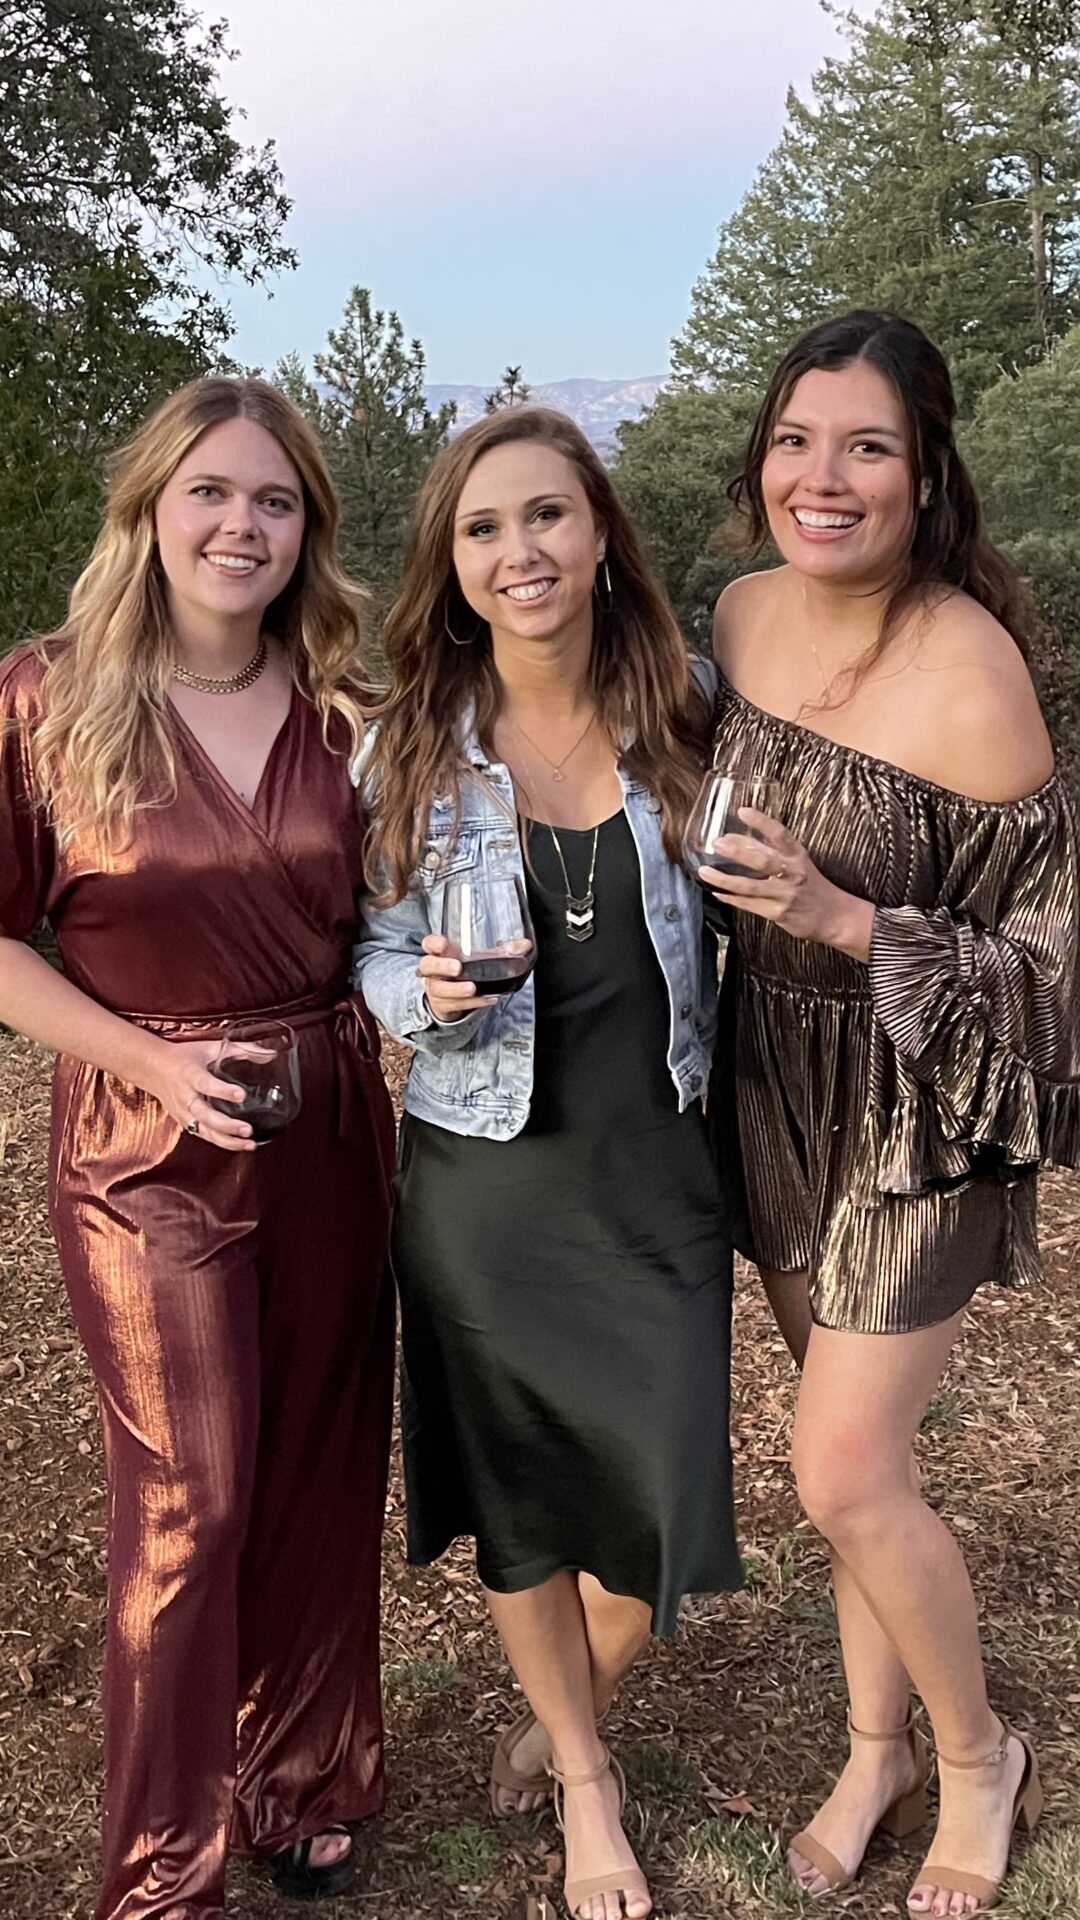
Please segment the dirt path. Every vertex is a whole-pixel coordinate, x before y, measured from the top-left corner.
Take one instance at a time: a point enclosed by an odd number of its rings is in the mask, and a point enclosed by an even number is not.
[[[748,1274],[737,1301],[735,1424],[747,1592],[696,1611],[633,1679],[609,1729],[630,1776],[635,1834],[661,1917],[760,1920],[810,1911],[776,1869],[776,1840],[809,1814],[840,1757],[843,1700],[821,1546],[800,1520],[785,1459],[793,1375]],[[99,1755],[97,1696],[104,1566],[100,1449],[92,1385],[69,1321],[43,1207],[47,1087],[41,1053],[21,1041],[0,1041],[0,1920],[88,1920],[92,1904]],[[982,1602],[995,1701],[1035,1736],[1048,1778],[1049,1819],[1024,1859],[1003,1917],[1075,1920],[1080,1904],[1080,1177],[1055,1176],[1046,1181],[1044,1217],[1052,1285],[1022,1300],[985,1295],[920,1441],[926,1486],[964,1538]],[[511,1689],[479,1604],[465,1549],[433,1571],[414,1575],[403,1566],[401,1488],[394,1482],[387,1537],[385,1630],[392,1802],[362,1835],[365,1875],[356,1895],[318,1907],[325,1920],[538,1920],[559,1914],[557,1833],[544,1815],[494,1826],[483,1790],[491,1740],[508,1715]],[[918,1849],[876,1840],[862,1881],[828,1911],[860,1916],[899,1915]],[[230,1917],[263,1920],[289,1912],[249,1868],[238,1868],[231,1887]]]

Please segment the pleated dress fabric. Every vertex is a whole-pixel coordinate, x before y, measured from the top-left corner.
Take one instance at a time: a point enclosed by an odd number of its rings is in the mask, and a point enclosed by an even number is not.
[[[734,1588],[741,1578],[733,1527],[728,1415],[732,1257],[700,1106],[681,1113],[668,1067],[669,1011],[663,978],[642,912],[640,863],[622,812],[601,826],[597,847],[595,934],[576,945],[564,930],[565,890],[548,828],[532,827],[528,887],[537,938],[535,1077],[528,1124],[509,1142],[467,1137],[407,1115],[402,1127],[392,1258],[402,1301],[402,1419],[410,1559],[434,1561],[459,1534],[475,1537],[479,1577],[495,1592],[521,1592],[561,1570],[589,1571],[611,1592],[637,1597],[651,1608],[655,1632],[671,1633],[682,1595]],[[559,831],[574,891],[584,892],[593,834]]]
[[[108,1574],[102,1887],[97,1920],[223,1915],[227,1851],[271,1852],[334,1821],[376,1812],[384,1798],[378,1647],[379,1568],[392,1390],[393,1310],[385,1258],[394,1131],[371,1018],[346,987],[363,845],[341,727],[328,753],[314,708],[297,692],[250,809],[232,791],[177,715],[178,792],[172,805],[139,813],[129,845],[112,854],[86,835],[61,850],[33,793],[28,745],[39,714],[40,661],[26,650],[0,666],[0,933],[22,939],[47,914],[71,981],[105,1007],[173,1039],[213,1036],[232,1015],[274,1014],[296,1027],[301,1055],[302,1111],[282,1134],[252,1155],[232,1155],[184,1131],[149,1094],[65,1055],[56,1060],[50,1164],[51,1215],[73,1312],[99,1386],[108,1484]]]
[[[1080,1156],[1080,896],[1075,822],[1057,776],[1027,798],[1001,804],[975,801],[765,711],[720,682],[716,765],[779,782],[781,818],[829,880],[877,905],[869,966],[742,911],[732,914],[735,955],[727,979],[710,1107],[720,1177],[733,1183],[730,1116],[736,1116],[744,1192],[728,1196],[744,1220],[739,1247],[769,1270],[809,1270],[814,1317],[826,1327],[882,1333],[914,1330],[950,1318],[985,1280],[1021,1286],[1039,1277],[1035,1175],[1042,1164],[1076,1165]]]

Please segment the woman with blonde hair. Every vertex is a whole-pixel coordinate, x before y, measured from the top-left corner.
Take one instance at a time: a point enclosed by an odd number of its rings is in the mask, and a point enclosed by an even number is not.
[[[404,1442],[410,1558],[426,1564],[470,1534],[492,1615],[529,1705],[496,1744],[490,1792],[496,1815],[532,1808],[554,1788],[566,1836],[566,1902],[579,1920],[644,1920],[652,1901],[622,1826],[624,1782],[596,1727],[652,1630],[672,1633],[682,1595],[737,1586],[727,1423],[731,1258],[700,1110],[715,1010],[715,963],[703,942],[702,895],[681,867],[681,830],[700,777],[711,719],[712,667],[697,676],[604,467],[574,423],[544,409],[518,408],[474,424],[437,457],[422,491],[406,579],[385,631],[392,682],[365,771],[374,813],[372,868],[383,888],[366,913],[358,977],[384,1025],[416,1049],[405,1097],[392,1253],[402,1304]],[[530,908],[510,942],[495,995],[476,985],[469,913],[518,896]]]
[[[377,1810],[383,1795],[377,1632],[379,1546],[387,1461],[393,1318],[383,1272],[392,1125],[372,1020],[347,982],[364,835],[347,769],[362,728],[358,599],[335,559],[336,502],[316,438],[285,396],[259,380],[204,379],[171,396],[119,459],[101,533],[60,632],[0,666],[0,1019],[56,1051],[50,1173],[51,1214],[72,1309],[99,1386],[108,1482],[108,1594],[102,1920],[222,1915],[228,1849],[269,1857],[283,1891],[335,1891],[350,1877],[353,1842],[340,1823]],[[241,1085],[214,1070],[225,1027],[243,1017],[258,1062],[283,1024],[299,1063],[300,1111],[257,1151]],[[64,962],[61,975],[25,943],[42,916],[51,921]]]

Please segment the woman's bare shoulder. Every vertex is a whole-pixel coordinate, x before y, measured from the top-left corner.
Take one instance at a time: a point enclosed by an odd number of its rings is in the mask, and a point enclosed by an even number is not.
[[[926,706],[931,717],[927,744],[933,764],[929,777],[974,799],[1000,803],[1023,798],[1041,787],[1054,771],[1053,751],[1029,668],[1013,636],[988,611],[964,593],[954,593],[940,603],[930,615],[914,665],[916,673],[928,676],[933,696]]]
[[[720,595],[714,612],[713,627],[713,652],[717,665],[730,678],[741,648],[753,635],[774,606],[780,577],[787,572],[786,567],[749,572],[730,582]]]

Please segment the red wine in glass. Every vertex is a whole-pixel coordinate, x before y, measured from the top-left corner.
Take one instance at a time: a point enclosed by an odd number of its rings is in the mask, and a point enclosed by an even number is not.
[[[753,777],[734,777],[714,768],[705,778],[687,820],[683,843],[684,859],[690,876],[701,884],[699,868],[706,865],[720,872],[753,878],[762,877],[754,868],[718,855],[713,849],[717,841],[726,834],[739,834],[763,841],[761,835],[739,817],[741,808],[752,808],[774,819],[779,819],[780,791],[779,782]]]
[[[518,991],[534,967],[534,954],[531,947],[526,951],[512,951],[513,943],[508,942],[503,948],[482,952],[474,952],[467,958],[462,958],[461,977],[475,982],[482,995],[502,995]]]
[[[265,1144],[279,1134],[299,1112],[301,1101],[299,1058],[296,1037],[292,1029],[281,1023],[237,1023],[227,1026],[211,1069],[217,1077],[244,1088],[244,1099],[240,1103],[224,1098],[211,1098],[207,1103],[218,1111],[247,1121],[256,1144]]]
[[[502,996],[519,991],[535,965],[535,937],[524,888],[518,876],[477,877],[471,874],[451,877],[446,883],[441,929],[449,944],[449,953],[461,961],[461,978],[474,981],[481,996]]]

